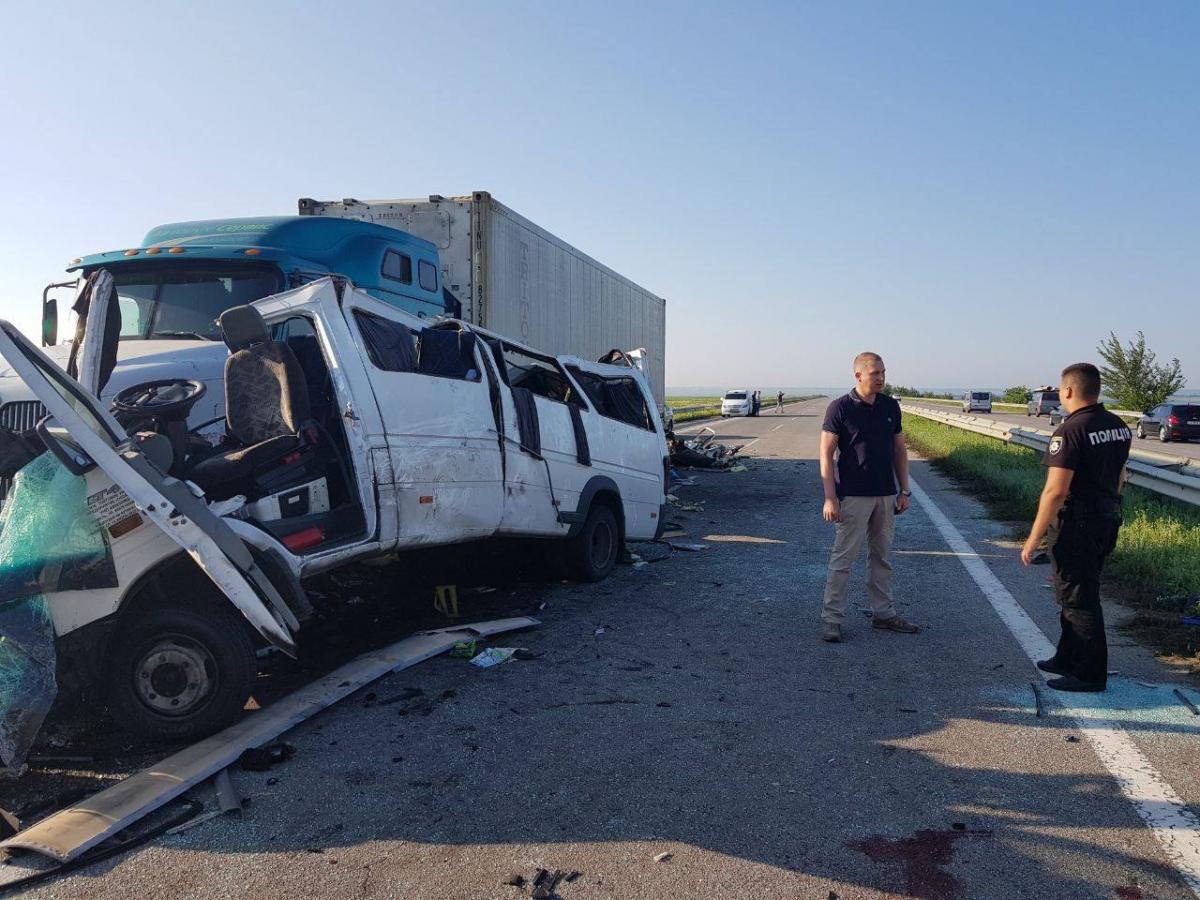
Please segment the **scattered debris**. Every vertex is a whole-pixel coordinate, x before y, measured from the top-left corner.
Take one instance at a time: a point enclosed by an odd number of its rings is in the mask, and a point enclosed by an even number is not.
[[[560,881],[566,877],[566,873],[556,869],[552,872],[539,868],[533,880],[529,885],[531,898],[535,900],[551,900],[555,895],[555,891]]]
[[[213,784],[219,807],[221,813],[236,813],[240,814],[243,810],[243,799],[237,790],[233,782],[230,770],[227,766],[214,776]]]
[[[1078,743],[1080,739],[1075,735],[1065,735],[1065,741],[1069,743]]]
[[[544,656],[544,651],[531,651],[525,648],[516,648],[513,654],[513,658],[520,661],[530,661],[538,659]]]
[[[509,661],[513,658],[516,648],[507,648],[491,647],[480,653],[470,660],[470,663],[480,668],[489,668]]]
[[[697,552],[705,550],[709,548],[709,545],[697,543],[668,543],[674,550],[681,550],[689,552]]]
[[[1034,695],[1035,705],[1035,715],[1040,718],[1044,716],[1045,712],[1044,705],[1044,701],[1040,687],[1036,682],[1029,682]]]
[[[458,594],[456,585],[440,585],[435,587],[435,594],[434,609],[448,618],[457,618],[459,614]]]
[[[477,648],[477,641],[473,640],[461,641],[456,643],[451,651],[450,656],[454,658],[463,658],[470,659],[476,656],[479,652]]]
[[[914,713],[918,712],[918,708],[906,707],[899,707],[900,712],[910,713]]]
[[[524,887],[526,883],[526,880],[524,876],[518,873],[514,873],[501,883],[504,885],[508,885],[520,888]]]
[[[242,753],[238,761],[243,770],[258,772],[266,771],[276,765],[292,757],[295,753],[295,746],[285,742],[274,742],[265,746],[249,749]]]
[[[728,467],[728,471],[732,473],[737,473],[744,472],[749,470],[749,468],[743,464],[739,464]]]
[[[669,851],[664,851],[654,856],[653,860],[657,863],[660,863],[668,861],[673,858],[673,852]]]
[[[1174,695],[1186,705],[1193,715],[1200,716],[1200,708],[1178,688],[1174,688],[1173,691]]]

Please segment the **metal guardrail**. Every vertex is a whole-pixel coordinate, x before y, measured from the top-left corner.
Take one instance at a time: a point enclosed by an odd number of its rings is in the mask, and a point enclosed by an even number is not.
[[[896,397],[899,401],[907,403],[929,403],[950,406],[961,406],[963,402],[961,399],[953,399],[929,397]],[[993,400],[992,407],[1015,413],[1026,413],[1028,408],[1026,404],[1019,404]],[[1109,408],[1110,412],[1120,417],[1138,419],[1145,414],[1135,411]]]
[[[1151,451],[1133,450],[1127,465],[1127,482],[1190,504],[1200,506],[1200,478],[1174,469],[1196,471],[1196,460]],[[1041,431],[974,416],[950,413],[905,404],[905,412],[961,429],[1041,452],[1046,451],[1051,435]]]

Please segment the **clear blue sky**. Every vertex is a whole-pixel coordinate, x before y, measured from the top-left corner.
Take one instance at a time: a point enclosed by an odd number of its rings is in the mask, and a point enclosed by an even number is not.
[[[1003,385],[1051,380],[1065,363],[1088,357],[1110,328],[1127,337],[1140,327],[1161,357],[1179,356],[1195,387],[1200,385],[1200,52],[1200,3],[499,3],[109,4],[14,6],[5,13],[5,51],[0,60],[0,193],[6,208],[0,239],[0,315],[34,332],[40,292],[74,255],[137,244],[151,225],[182,219],[293,212],[297,197],[408,197],[485,190],[668,300],[668,384],[830,385],[845,381],[853,353],[868,347],[884,354],[893,382],[923,385]]]

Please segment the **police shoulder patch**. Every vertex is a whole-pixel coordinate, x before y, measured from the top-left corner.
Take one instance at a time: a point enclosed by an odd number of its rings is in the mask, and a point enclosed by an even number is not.
[[[1049,451],[1050,455],[1056,455],[1061,451],[1063,442],[1062,438],[1060,436],[1056,436],[1051,439],[1049,446]]]

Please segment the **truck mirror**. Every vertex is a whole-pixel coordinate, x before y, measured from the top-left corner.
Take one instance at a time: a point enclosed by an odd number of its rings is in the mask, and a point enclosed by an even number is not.
[[[58,320],[57,300],[53,298],[47,298],[43,300],[42,321],[42,346],[54,346],[57,342]]]

